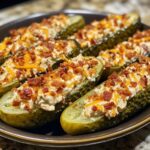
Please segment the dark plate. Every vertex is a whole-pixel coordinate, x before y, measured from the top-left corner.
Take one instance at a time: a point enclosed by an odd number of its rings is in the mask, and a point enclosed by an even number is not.
[[[75,136],[66,135],[61,128],[59,122],[59,120],[57,121],[47,125],[41,128],[32,130],[21,130],[17,129],[5,124],[2,122],[0,122],[0,135],[6,138],[7,138],[21,142],[31,144],[44,146],[55,147],[72,147],[88,145],[105,142],[110,140],[124,136],[143,127],[149,123],[150,121],[150,108],[146,108],[146,109],[142,111],[135,116],[131,118],[125,122],[120,124],[119,125],[109,129],[93,133]],[[96,12],[92,12],[81,10],[64,10],[66,11],[61,11],[53,12],[46,14],[41,13],[39,14],[35,14],[19,20],[8,23],[1,27],[0,28],[0,39],[1,41],[4,37],[8,35],[8,31],[13,28],[17,28],[23,26],[29,25],[33,22],[37,21],[37,22],[46,17],[56,14],[60,13],[73,14],[78,14],[84,16],[85,19],[87,23],[88,23],[96,19],[101,19],[105,17],[107,15],[104,13],[100,14]],[[147,28],[146,25],[145,28]]]

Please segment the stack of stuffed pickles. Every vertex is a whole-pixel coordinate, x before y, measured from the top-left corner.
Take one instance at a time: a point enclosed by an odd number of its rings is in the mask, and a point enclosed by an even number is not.
[[[133,115],[150,104],[150,61],[149,57],[150,53],[150,30],[140,31],[142,26],[138,15],[134,14],[114,15],[110,15],[101,20],[94,21],[86,26],[83,16],[72,16],[61,14],[60,15],[52,16],[37,23],[32,23],[29,27],[24,27],[10,31],[10,36],[5,38],[0,44],[0,60],[1,64],[0,69],[0,119],[10,125],[20,128],[34,128],[45,124],[52,121],[60,116],[60,123],[65,132],[69,134],[78,134],[95,131],[116,125]]]

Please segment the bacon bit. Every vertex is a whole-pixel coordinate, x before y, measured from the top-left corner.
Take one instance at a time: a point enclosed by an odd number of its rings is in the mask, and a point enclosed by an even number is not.
[[[141,78],[140,80],[140,84],[144,89],[147,85],[147,81],[148,83],[146,76],[145,76]]]
[[[13,36],[17,35],[18,33],[16,29],[13,29],[8,32]]]
[[[68,80],[70,77],[68,75],[64,74],[62,74],[61,77],[63,80]]]
[[[132,49],[132,45],[129,44],[129,42],[125,44],[125,47],[128,49]]]
[[[1,75],[4,71],[2,67],[0,67],[0,73]]]
[[[115,72],[111,74],[108,78],[109,79],[113,79],[111,80],[116,79],[118,78],[118,76],[116,72]]]
[[[94,39],[91,39],[91,41],[90,41],[92,45],[98,44],[96,43],[98,42]]]
[[[94,66],[98,64],[98,61],[94,60],[92,60],[88,63],[93,66]]]
[[[64,41],[64,42],[59,43],[59,45],[57,46],[59,46],[58,50],[63,51],[65,51],[67,44],[68,43]]]
[[[20,95],[21,99],[28,100],[32,97],[32,93],[33,94],[31,89],[27,88],[24,89],[20,91],[18,91],[19,95]]]
[[[112,21],[114,21],[114,26],[118,26],[117,18],[116,18]]]
[[[48,87],[45,87],[41,90],[45,93],[47,93],[49,91]]]
[[[84,65],[84,62],[82,61],[78,61],[79,65],[82,66]]]
[[[80,30],[77,34],[77,35],[79,39],[83,39],[83,35],[81,31]]]
[[[31,59],[33,62],[36,60],[36,56],[34,51],[29,51]]]
[[[122,95],[127,96],[131,96],[131,92],[127,89],[122,90],[118,89],[117,92]]]
[[[1,58],[4,54],[4,52],[0,52],[0,56]]]
[[[93,106],[92,109],[93,111],[97,111],[98,110],[96,106]]]
[[[105,103],[104,108],[108,110],[113,109],[111,108],[115,106],[114,102],[110,102],[106,104]]]
[[[63,88],[62,87],[58,87],[58,89],[56,91],[58,94],[62,92],[63,90]]]
[[[50,95],[52,96],[56,96],[56,93],[54,91],[50,91]]]
[[[83,71],[81,67],[77,67],[79,68],[75,68],[74,71],[75,74],[82,73],[82,71]]]
[[[129,71],[127,70],[123,70],[122,72],[127,78],[129,74]]]
[[[51,85],[56,87],[59,88],[64,88],[65,87],[65,83],[62,82],[57,80],[54,80],[51,84]]]
[[[13,61],[18,64],[18,65],[23,66],[25,62],[24,63],[24,58],[22,54],[21,56],[13,57]]]
[[[105,101],[109,101],[112,97],[112,92],[108,91],[104,91],[103,96],[103,97]]]
[[[105,83],[106,88],[107,87],[111,86],[115,86],[115,82],[112,80],[106,80]]]
[[[24,109],[28,111],[32,111],[31,110],[29,106],[29,104],[25,104],[25,105]]]
[[[53,56],[52,55],[50,51],[46,51],[48,52],[42,52],[41,56],[45,57],[46,58]]]
[[[18,100],[14,100],[12,104],[14,106],[19,106],[21,102]]]
[[[137,83],[135,82],[131,82],[131,86],[134,87],[138,86],[137,85]]]
[[[148,65],[148,70],[147,68],[149,75],[150,73],[150,65]]]
[[[60,77],[61,77],[67,73],[68,72],[68,68],[66,67],[60,68],[60,71],[58,72]]]
[[[133,37],[133,38],[137,39],[141,39],[139,38],[143,37],[140,31],[138,31]]]
[[[38,77],[36,78],[32,78],[28,79],[28,82],[29,86],[41,86],[45,84],[45,81],[44,77]]]
[[[50,42],[49,43],[48,41],[47,46],[49,50],[53,50],[54,48],[54,44]]]
[[[120,85],[122,88],[126,88],[126,84],[123,82],[122,81]]]
[[[22,73],[22,71],[21,70],[17,70],[16,75],[17,78],[21,78],[20,77]]]
[[[72,64],[71,62],[70,67],[75,68],[79,66],[73,63]]]

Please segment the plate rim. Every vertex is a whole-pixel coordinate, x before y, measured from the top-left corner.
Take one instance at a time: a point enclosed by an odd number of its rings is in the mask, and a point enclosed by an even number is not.
[[[65,140],[48,139],[41,139],[30,137],[29,137],[26,135],[21,135],[14,132],[16,131],[12,132],[8,131],[0,127],[0,135],[5,138],[21,142],[22,143],[30,144],[35,145],[51,147],[74,147],[91,145],[99,143],[103,143],[129,134],[136,131],[149,124],[150,122],[150,116],[149,116],[136,123],[133,124],[133,125],[126,128],[122,130],[120,130],[116,132],[111,133],[111,135],[109,134],[93,137],[93,136],[88,137],[88,136],[81,139],[81,138],[73,140],[69,140],[65,138]],[[2,30],[14,24],[30,19],[47,15],[52,15],[60,13],[75,14],[88,14],[105,16],[109,13],[105,12],[101,12],[86,10],[79,9],[74,10],[70,9],[65,9],[63,10],[57,11],[53,11],[46,13],[41,13],[43,12],[37,13],[35,13],[25,17],[6,23],[1,26],[0,25],[0,30]],[[131,117],[131,121],[132,123],[132,119]],[[92,132],[90,135],[93,134]]]

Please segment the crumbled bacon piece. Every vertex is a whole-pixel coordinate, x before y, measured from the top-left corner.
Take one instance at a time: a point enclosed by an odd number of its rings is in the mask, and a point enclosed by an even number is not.
[[[127,70],[123,70],[122,72],[127,78],[129,74],[129,71]]]
[[[122,81],[120,85],[122,88],[126,88],[126,84],[123,82]]]
[[[65,83],[57,80],[54,80],[51,84],[51,85],[56,87],[59,88],[64,88],[65,87]]]
[[[21,99],[27,100],[31,99],[32,95],[33,94],[31,89],[30,88],[26,88],[20,91],[18,91],[19,95],[20,95]]]
[[[22,73],[22,71],[21,70],[17,70],[16,75],[17,78],[21,78],[20,77]]]
[[[89,66],[90,65],[94,66],[98,64],[98,61],[94,60],[92,60],[89,62]]]
[[[18,100],[14,100],[12,104],[14,106],[19,106],[21,102]]]
[[[75,74],[82,73],[83,69],[80,67],[78,67],[74,69],[74,72]]]
[[[36,78],[32,78],[28,79],[28,82],[29,86],[41,86],[45,84],[45,81],[44,77],[38,77]]]
[[[122,95],[127,96],[131,96],[131,92],[127,89],[121,90],[122,89],[118,89],[117,92]]]
[[[44,58],[52,57],[52,53],[49,51],[45,52],[47,51],[43,52],[42,52],[41,56],[46,57]]]
[[[109,79],[113,79],[111,80],[116,79],[118,78],[118,76],[116,72],[115,72],[111,74],[108,78]]]
[[[36,56],[34,51],[29,51],[31,59],[33,62],[36,60]]]
[[[77,37],[80,39],[83,39],[83,34],[81,33],[84,33],[80,31],[77,33]]]
[[[1,75],[4,71],[2,67],[0,67],[0,73]]]
[[[93,106],[92,109],[93,111],[97,111],[97,107],[95,106]]]
[[[0,52],[0,56],[1,58],[4,54],[4,52]]]
[[[50,42],[46,43],[48,42],[45,43],[47,47],[49,50],[50,51],[54,49],[54,43]]]
[[[31,111],[31,109],[28,103],[26,104],[25,105],[24,109],[28,111]]]
[[[137,82],[131,82],[131,86],[134,87],[138,86],[137,85]]]
[[[24,61],[24,56],[22,55],[20,56],[13,57],[13,61],[18,64],[18,65],[23,66],[25,62]]]
[[[62,92],[63,91],[63,87],[58,87],[56,91],[58,94]]]
[[[79,65],[82,66],[84,65],[84,62],[82,61],[78,61]]]
[[[54,91],[50,91],[50,95],[52,96],[56,96],[56,93]]]
[[[105,86],[110,87],[110,86],[114,86],[115,84],[116,83],[112,80],[106,80],[105,82]]]
[[[105,101],[109,101],[112,97],[112,92],[110,91],[104,91],[103,96],[103,97]]]
[[[49,91],[48,87],[45,87],[41,90],[45,93],[47,93]]]
[[[104,108],[108,110],[113,109],[111,108],[115,106],[114,102],[110,102],[106,104],[105,103]]]

